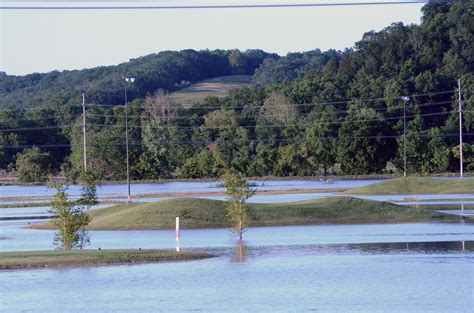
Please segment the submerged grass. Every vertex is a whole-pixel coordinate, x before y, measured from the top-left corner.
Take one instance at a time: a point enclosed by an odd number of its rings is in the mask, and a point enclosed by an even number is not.
[[[470,194],[474,193],[474,178],[452,179],[420,178],[422,177],[409,177],[405,178],[393,179],[346,191],[345,194],[352,195],[386,195],[409,194]]]
[[[289,203],[249,204],[252,226],[314,225],[321,224],[350,224],[373,223],[393,223],[439,221],[458,221],[455,217],[449,215],[427,210],[383,202],[366,200],[349,197],[333,197],[329,198]],[[226,214],[226,201],[184,198],[167,200],[151,203],[141,203],[123,204],[98,210],[92,212],[92,222],[89,227],[90,230],[137,230],[174,229],[175,217],[179,216],[182,228],[223,228],[231,225]],[[49,223],[32,226],[36,228],[50,228]]]
[[[168,250],[73,250],[65,251],[61,250],[49,251],[4,252],[0,253],[0,269],[20,269],[43,268],[57,268],[72,267],[93,266],[119,264],[131,264],[161,262],[194,260],[206,258],[213,256],[206,253],[196,252],[179,252]]]

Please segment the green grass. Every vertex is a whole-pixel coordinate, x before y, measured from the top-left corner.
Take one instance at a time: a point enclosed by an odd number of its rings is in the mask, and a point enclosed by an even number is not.
[[[171,98],[176,102],[181,104],[186,107],[190,106],[194,103],[199,102],[209,96],[224,97],[228,95],[232,90],[240,88],[251,86],[251,76],[243,75],[233,75],[231,76],[223,76],[205,80],[198,82],[171,94]]]
[[[352,195],[386,195],[409,194],[470,194],[474,193],[474,178],[454,179],[445,180],[445,179],[424,178],[418,177],[409,177],[405,178],[392,179],[378,183],[346,191],[345,194]]]
[[[213,256],[205,253],[195,252],[179,252],[168,250],[131,250],[73,250],[65,251],[61,250],[47,251],[6,252],[0,253],[0,269],[19,269],[42,268],[57,268],[87,266],[93,266],[117,264],[131,264],[160,262],[193,260],[207,258]]]
[[[457,221],[458,219],[452,216],[427,210],[381,202],[345,197],[327,198],[300,202],[263,204],[250,204],[251,226],[313,225],[324,224],[394,223],[436,221]],[[92,221],[89,230],[138,230],[171,229],[175,227],[175,217],[179,216],[182,229],[197,228],[225,228],[231,225],[226,214],[226,203],[223,201],[187,198],[167,200],[151,203],[141,203],[123,204],[98,210],[92,212]],[[49,224],[34,225],[33,228],[51,228]]]

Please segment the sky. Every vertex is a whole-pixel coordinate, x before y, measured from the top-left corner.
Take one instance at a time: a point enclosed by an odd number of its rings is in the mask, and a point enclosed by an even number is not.
[[[22,75],[35,72],[48,72],[54,70],[70,70],[118,64],[137,57],[166,50],[200,49],[259,49],[284,55],[290,52],[308,51],[318,48],[322,50],[351,48],[368,30],[380,30],[394,22],[401,22],[405,24],[420,23],[422,3],[410,4],[370,5],[261,8],[164,9],[103,9],[103,7],[154,6],[272,4],[305,4],[372,2],[377,0],[210,0],[126,1],[74,1],[54,0],[46,1],[0,0],[0,71],[13,75]],[[9,6],[36,6],[42,9],[4,9]],[[67,9],[43,9],[51,6],[61,6]],[[77,9],[86,6],[90,9]]]

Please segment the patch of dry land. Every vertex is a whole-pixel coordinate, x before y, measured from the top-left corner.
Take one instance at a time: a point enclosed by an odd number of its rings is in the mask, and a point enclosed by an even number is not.
[[[451,222],[456,221],[460,218],[452,215],[379,201],[374,201],[340,196],[306,201],[286,203],[269,203],[249,204],[250,226],[314,225],[327,224],[397,223],[418,222]],[[175,225],[175,217],[179,216],[182,228],[224,228],[232,226],[227,214],[226,201],[186,198],[165,200],[151,203],[139,203],[123,204],[91,211],[92,221],[88,228],[92,230],[140,230],[173,229]],[[52,229],[51,224],[45,223],[32,225],[31,228],[38,229]]]
[[[80,267],[109,265],[126,264],[136,264],[179,261],[189,261],[212,257],[212,255],[201,252],[178,252],[170,250],[128,250],[69,250],[39,251],[5,252],[0,253],[0,270],[13,269],[53,268]]]

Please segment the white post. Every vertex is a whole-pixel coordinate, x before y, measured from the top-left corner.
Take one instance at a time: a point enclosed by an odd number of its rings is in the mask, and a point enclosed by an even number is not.
[[[176,217],[176,224],[175,228],[176,238],[177,245],[176,246],[176,251],[179,252],[180,252],[180,247],[179,243],[180,237],[180,221],[179,217]]]
[[[463,143],[462,138],[462,107],[461,88],[461,82],[459,78],[458,81],[458,90],[459,114],[459,129],[460,155],[460,178],[463,178],[463,151],[462,147]]]
[[[86,125],[85,106],[85,94],[83,91],[82,96],[82,100],[83,118],[83,153],[84,169],[85,173],[87,170],[87,162],[86,143]]]
[[[176,241],[179,241],[180,239],[180,218],[178,217],[176,217],[176,225],[175,229],[176,237]]]

